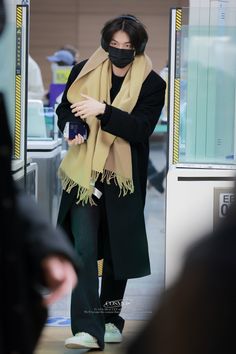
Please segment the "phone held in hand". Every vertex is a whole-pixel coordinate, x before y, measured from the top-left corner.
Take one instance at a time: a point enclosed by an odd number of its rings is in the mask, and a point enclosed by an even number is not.
[[[87,129],[86,125],[79,121],[77,122],[67,122],[64,129],[63,134],[65,138],[69,140],[73,140],[74,139],[76,135],[80,134],[84,139],[86,142],[88,135]]]

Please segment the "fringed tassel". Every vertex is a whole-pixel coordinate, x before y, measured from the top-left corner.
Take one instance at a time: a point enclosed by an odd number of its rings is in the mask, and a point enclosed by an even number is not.
[[[71,192],[72,188],[76,186],[78,184],[72,180],[60,169],[59,168],[58,175],[61,180],[63,190],[64,190],[69,193]]]
[[[110,184],[112,179],[113,179],[115,184],[118,185],[120,190],[119,197],[122,195],[125,196],[128,192],[133,193],[134,191],[134,187],[132,179],[129,179],[118,175],[114,172],[112,171],[104,170],[102,175],[101,180],[103,183],[104,181],[108,184]]]
[[[129,192],[132,193],[134,192],[134,188],[133,181],[130,179],[129,179],[116,175],[116,178],[115,176],[118,185],[120,189],[119,198],[121,195],[124,196]]]
[[[98,178],[101,172],[92,171],[91,178],[91,183],[90,188],[86,188],[79,185],[68,177],[60,168],[58,174],[61,180],[63,190],[69,193],[71,192],[72,188],[77,187],[78,189],[77,194],[77,198],[76,205],[81,203],[84,207],[88,202],[90,205],[97,205],[92,198],[94,185]],[[120,190],[119,197],[127,195],[128,192],[133,193],[134,189],[133,180],[118,175],[112,171],[104,170],[101,177],[101,181],[110,184],[113,178],[115,184],[119,187]]]
[[[104,182],[104,181],[108,184],[112,183],[110,181],[113,179],[115,179],[116,175],[113,171],[104,170],[102,174],[101,181]]]
[[[77,199],[76,204],[77,204],[81,203],[83,206],[89,202],[91,206],[92,205],[97,205],[94,201],[92,197],[93,190],[93,186],[92,186],[88,189],[78,185],[77,183],[72,180],[60,169],[59,170],[58,175],[61,180],[63,190],[64,190],[68,193],[70,193],[72,189],[73,188],[77,186],[78,187],[77,194]]]
[[[83,206],[85,205],[89,202],[90,205],[97,205],[94,201],[92,197],[93,191],[93,186],[92,186],[88,189],[86,189],[82,187],[78,186],[77,197],[76,205],[77,204],[81,203]]]
[[[92,170],[91,174],[91,178],[90,182],[93,186],[94,185],[98,178],[100,174],[100,172],[93,170]]]

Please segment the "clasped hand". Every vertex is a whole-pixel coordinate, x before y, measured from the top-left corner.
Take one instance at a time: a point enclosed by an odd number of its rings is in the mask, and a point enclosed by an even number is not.
[[[84,141],[83,135],[82,137],[79,133],[78,136],[77,134],[73,140],[70,140],[66,139],[67,142],[69,146],[79,145],[85,142]]]
[[[105,110],[105,104],[89,96],[82,94],[80,95],[84,98],[85,98],[83,101],[77,102],[73,104],[70,106],[71,110],[75,117],[79,117],[83,119],[85,119],[89,117],[90,116],[95,116],[101,114],[103,114]],[[84,138],[79,134],[72,140],[67,140],[68,144],[68,145],[72,146],[73,145],[79,145],[83,143],[84,142]]]
[[[71,105],[70,107],[75,117],[80,117],[83,119],[87,118],[90,116],[95,116],[101,114],[103,114],[105,110],[105,104],[89,96],[82,94],[80,95],[84,98],[85,98],[83,101],[77,102]]]

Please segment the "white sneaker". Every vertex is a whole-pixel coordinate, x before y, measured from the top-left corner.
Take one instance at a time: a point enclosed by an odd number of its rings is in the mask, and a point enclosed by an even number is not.
[[[111,323],[107,323],[106,325],[105,323],[105,331],[104,342],[107,343],[118,343],[122,341],[122,335],[120,331],[115,325]]]
[[[99,346],[96,338],[89,334],[85,332],[78,332],[75,336],[68,338],[65,341],[65,347],[71,349],[75,349],[86,348],[90,349],[95,348],[99,348]]]

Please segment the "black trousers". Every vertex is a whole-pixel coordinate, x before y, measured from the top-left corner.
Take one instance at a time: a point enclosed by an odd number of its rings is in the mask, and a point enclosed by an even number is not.
[[[100,348],[104,349],[104,340],[105,324],[110,322],[116,325],[122,333],[124,325],[124,320],[120,315],[123,298],[126,286],[127,280],[116,280],[114,274],[107,225],[105,207],[103,197],[97,206],[93,206],[87,205],[83,206],[74,204],[70,212],[71,222],[71,227],[74,238],[75,248],[83,266],[78,277],[78,283],[72,293],[71,304],[71,328],[74,335],[79,332],[86,332],[97,338]],[[103,271],[100,296],[99,293],[99,282],[97,264],[98,242],[98,233],[102,226],[103,234],[107,236],[103,239],[104,251],[104,258]]]

